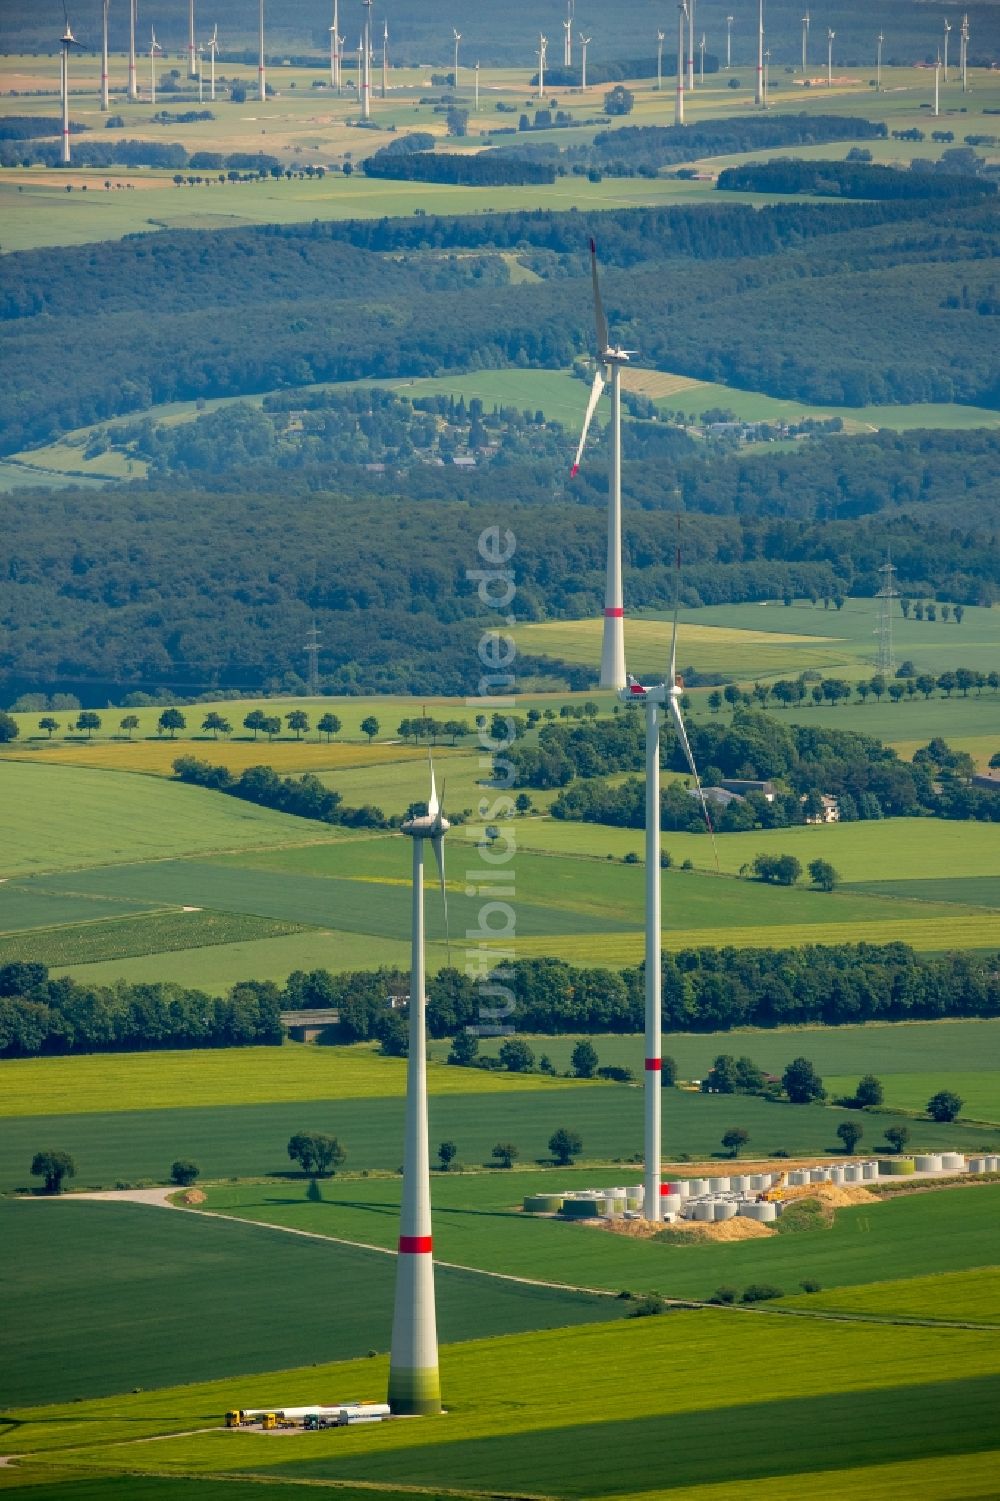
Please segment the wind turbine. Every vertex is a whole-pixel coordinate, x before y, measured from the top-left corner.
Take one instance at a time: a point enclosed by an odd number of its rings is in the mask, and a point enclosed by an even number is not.
[[[155,29],[151,29],[150,60],[150,92],[151,102],[154,106],[156,102],[156,91],[155,64],[156,54],[163,50],[158,43],[155,36]]]
[[[755,98],[755,103],[762,106],[764,102],[763,81],[764,22],[764,0],[758,0],[758,35]]]
[[[657,90],[662,92],[662,58],[664,37],[665,33],[661,30],[657,30]]]
[[[962,92],[967,94],[968,90],[967,70],[968,66],[969,20],[967,12],[962,19],[960,35],[960,57],[962,81]]]
[[[384,22],[381,67],[381,99],[387,99],[388,79],[388,26],[387,18]]]
[[[207,44],[210,52],[210,97],[213,102],[216,97],[216,58],[218,47],[218,40],[217,25],[215,24],[212,36]]]
[[[731,15],[727,15],[726,19],[727,27],[726,56],[726,71],[731,71],[731,52],[732,26],[735,18]]]
[[[704,87],[705,64],[706,36],[703,31],[699,44],[700,58],[700,68],[699,83],[701,87]]]
[[[828,87],[832,87],[832,60],[833,42],[835,38],[835,31],[829,27],[827,32],[828,48]]]
[[[940,113],[940,90],[941,68],[941,55],[939,51],[935,58],[934,75],[934,94],[933,117],[939,117]]]
[[[881,83],[882,59],[884,40],[884,34],[881,29],[877,39],[877,57],[876,80],[876,91],[881,93]]]
[[[564,66],[568,68],[572,66],[572,16],[568,15],[566,20],[562,22],[564,33]]]
[[[102,33],[101,83],[100,92],[100,107],[102,112],[108,112],[110,107],[109,94],[109,44],[108,40],[109,20],[109,8],[110,0],[103,0]]]
[[[633,352],[611,344],[600,292],[595,241],[590,239],[592,281],[597,339],[597,367],[585,415],[581,438],[571,470],[571,479],[578,473],[589,429],[605,384],[610,374],[612,407],[612,447],[609,481],[608,529],[606,580],[600,686],[618,692],[625,687],[624,626],[621,565],[621,369]]]
[[[71,163],[69,116],[69,56],[71,47],[84,48],[73,34],[64,2],[65,29],[60,41],[61,52],[60,57],[61,107],[62,118],[61,133],[61,164],[67,166]]]
[[[360,86],[361,110],[362,121],[369,121],[371,117],[371,11],[373,0],[363,0],[365,18],[362,41]]]
[[[678,7],[678,41],[677,64],[677,77],[675,101],[675,125],[680,125],[684,123],[684,97],[685,93],[684,80],[684,44],[687,16],[687,0],[679,0]]]
[[[139,97],[137,82],[136,47],[137,9],[138,0],[129,0],[130,17],[129,34],[128,79],[128,99],[134,103]]]
[[[203,103],[203,60],[205,48],[205,43],[199,43],[197,47],[197,72],[199,103]]]
[[[539,81],[539,91],[538,95],[540,104],[544,101],[544,75],[546,59],[547,43],[547,39],[544,35],[540,34],[539,39],[539,49],[538,53],[539,65],[538,71]]]
[[[196,44],[195,35],[195,23],[194,0],[189,0],[188,11],[188,51],[189,79],[193,80],[196,76],[195,65]]]
[[[662,1092],[662,1002],[660,812],[660,735],[666,707],[694,779],[708,828],[714,842],[714,834],[704,794],[684,724],[680,703],[684,684],[678,676],[676,662],[680,585],[680,548],[676,554],[676,575],[673,627],[667,680],[645,686],[630,674],[618,698],[624,703],[643,703],[646,720],[646,784],[645,861],[646,873],[645,974],[644,1200],[643,1211],[646,1221],[660,1222],[661,1180],[660,1176]]]
[[[459,86],[459,45],[461,38],[461,34],[453,27],[454,47],[454,72],[453,76],[454,80],[453,85],[456,94]]]
[[[474,108],[478,114],[480,99],[480,63],[477,58],[474,68]]]
[[[586,70],[587,64],[587,49],[591,40],[590,36],[580,36],[581,56],[581,90],[585,90],[587,86]]]
[[[948,83],[948,56],[949,38],[952,27],[949,20],[945,17],[944,24],[943,70],[943,82]]]
[[[430,1192],[426,1065],[424,903],[424,841],[430,840],[439,876],[447,928],[444,837],[450,826],[437,796],[432,763],[427,813],[410,818],[402,826],[402,832],[413,839],[412,876],[412,921],[405,1143],[394,1313],[389,1371],[388,1402],[394,1414],[438,1414],[441,1408],[435,1304]]]
[[[687,85],[688,91],[693,93],[695,85],[694,76],[694,52],[695,0],[688,0],[688,37],[687,60]]]
[[[765,66],[764,81],[764,104],[765,110],[768,106],[769,92],[769,71],[771,53],[770,48],[766,48],[764,55]]]
[[[264,26],[264,0],[259,0],[259,50],[258,73],[258,97],[261,104],[266,101],[265,35]]]
[[[808,40],[810,24],[810,17],[808,9],[802,17],[802,37],[801,44],[802,70],[803,78],[807,77],[807,58]]]
[[[331,87],[341,91],[340,65],[339,7],[339,0],[333,0],[333,23],[329,29],[330,35],[330,55]]]

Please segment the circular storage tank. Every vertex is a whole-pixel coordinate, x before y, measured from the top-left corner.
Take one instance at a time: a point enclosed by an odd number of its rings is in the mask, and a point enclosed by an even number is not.
[[[809,1171],[797,1170],[791,1170],[788,1175],[789,1186],[801,1186],[810,1181]]]
[[[737,1207],[735,1203],[730,1201],[722,1201],[716,1203],[713,1207],[713,1221],[723,1221],[731,1219],[735,1217],[737,1212]]]
[[[730,1183],[731,1191],[738,1192],[745,1192],[749,1187],[750,1180],[748,1175],[738,1175],[730,1178]]]
[[[689,1197],[693,1198],[702,1197],[709,1192],[709,1184],[707,1179],[694,1179],[688,1181]]]
[[[562,1209],[564,1201],[563,1195],[539,1194],[526,1196],[523,1201],[523,1208],[526,1213],[540,1214],[557,1213]]]
[[[845,1180],[845,1168],[837,1166],[831,1169],[829,1175],[829,1181],[833,1184],[842,1184]]]
[[[642,1207],[642,1200],[637,1196],[628,1195],[625,1202],[627,1211],[634,1212],[640,1211]]]
[[[577,1198],[565,1198],[563,1202],[562,1213],[565,1217],[572,1219],[592,1218],[597,1216],[599,1212],[597,1199],[593,1197],[579,1197]]]
[[[986,1171],[986,1159],[981,1157],[970,1157],[968,1160],[968,1171],[971,1173],[981,1173]]]
[[[690,1193],[690,1180],[679,1180],[673,1183],[673,1181],[666,1185],[670,1193],[677,1193],[682,1199],[688,1198]]]
[[[814,1168],[809,1171],[808,1181],[815,1183],[827,1182],[829,1178],[829,1170],[825,1168]]]
[[[940,1154],[927,1154],[923,1155],[918,1155],[915,1159],[915,1164],[917,1172],[929,1172],[940,1171],[942,1166],[942,1159]]]
[[[702,1200],[694,1204],[693,1209],[692,1218],[696,1221],[712,1221],[714,1218],[714,1213],[715,1205],[710,1201],[706,1200]]]
[[[752,1174],[749,1179],[749,1186],[752,1191],[761,1191],[769,1186],[769,1179],[765,1179],[765,1175],[757,1174]]]
[[[889,1159],[880,1160],[878,1164],[879,1173],[883,1176],[906,1176],[914,1173],[915,1169],[914,1159],[905,1157],[896,1157]]]
[[[966,1167],[966,1162],[963,1155],[952,1153],[944,1153],[942,1156],[942,1166],[945,1170],[954,1171],[964,1171]]]
[[[709,1178],[709,1191],[714,1194],[722,1194],[730,1191],[730,1185],[731,1181],[729,1177]]]
[[[677,1194],[668,1194],[661,1197],[661,1213],[676,1215],[680,1213],[685,1202],[681,1195]]]
[[[987,1166],[986,1170],[990,1172],[995,1172],[1000,1170],[1000,1157],[992,1155],[986,1158]]]
[[[858,1164],[852,1164],[843,1169],[845,1183],[855,1183],[861,1181],[862,1177],[862,1167]]]
[[[757,1202],[753,1203],[747,1203],[740,1206],[740,1215],[761,1222],[773,1222],[777,1217],[777,1205],[772,1202]]]
[[[862,1174],[863,1181],[872,1181],[878,1178],[879,1172],[879,1163],[876,1161],[867,1161],[861,1164]]]

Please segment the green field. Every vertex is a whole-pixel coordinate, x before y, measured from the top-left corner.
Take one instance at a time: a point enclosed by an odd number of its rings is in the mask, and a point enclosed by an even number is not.
[[[453,1346],[443,1351],[442,1376],[450,1416],[437,1424],[396,1423],[368,1432],[323,1433],[301,1440],[214,1431],[223,1410],[234,1402],[254,1403],[262,1383],[243,1380],[17,1412],[19,1448],[36,1466],[209,1475],[234,1469],[271,1479],[359,1481],[431,1487],[454,1486],[481,1494],[491,1475],[502,1476],[505,1493],[569,1497],[711,1495],[727,1482],[773,1486],[794,1476],[799,1495],[843,1496],[844,1475],[871,1470],[877,1488],[882,1466],[910,1472],[910,1486],[892,1491],[863,1488],[863,1495],[952,1498],[977,1494],[966,1483],[987,1474],[980,1461],[988,1447],[998,1361],[994,1343],[982,1332],[924,1330],[740,1317],[722,1312],[692,1312],[616,1325],[540,1332]],[[284,1402],[311,1401],[317,1384],[337,1391],[382,1389],[386,1362],[379,1360],[285,1372],[280,1379]],[[916,1462],[925,1460],[947,1488],[928,1490]],[[767,1372],[766,1388],[748,1385],[747,1371]],[[141,1444],[142,1437],[162,1436],[155,1445]]]
[[[0,1378],[0,1404],[52,1402],[247,1373],[267,1368],[347,1358],[388,1349],[395,1265],[389,1256],[219,1220],[136,1205],[80,1202],[10,1203],[0,1203],[0,1223],[8,1257],[4,1376]],[[440,1338],[445,1341],[618,1317],[622,1309],[610,1300],[440,1268],[437,1272]]]
[[[934,1067],[923,1072],[900,1071],[885,1078],[885,1104],[891,1108],[923,1113],[930,1098],[945,1086],[963,1099],[961,1115],[964,1120],[1000,1122],[1000,1072],[981,1069],[951,1072],[942,1061],[937,1061]],[[834,1075],[828,1079],[830,1093],[841,1094],[850,1089],[856,1081]],[[978,1061],[987,1062],[997,1055],[985,1052]]]
[[[71,927],[39,928],[0,938],[0,965],[15,962],[40,962],[51,968],[172,952],[200,951],[207,947],[263,942],[310,931],[292,921],[262,918],[239,913],[209,912],[200,910],[137,914],[129,918],[82,921]],[[103,898],[81,899],[81,915],[86,915],[86,902],[100,910]],[[4,900],[0,905],[3,923],[9,923],[13,918]],[[29,900],[28,894],[15,890],[10,896]]]
[[[933,1277],[918,1277],[882,1282],[786,1299],[784,1305],[813,1311],[843,1312],[871,1317],[954,1320],[976,1323],[1000,1323],[1000,1267],[984,1266],[970,1272],[943,1273]]]
[[[995,1264],[1000,1226],[1000,1184],[915,1194],[838,1209],[832,1227],[733,1242],[694,1243],[678,1232],[673,1242],[636,1241],[594,1228],[521,1215],[519,1210],[522,1194],[636,1182],[638,1169],[613,1170],[551,1170],[544,1175],[520,1173],[438,1177],[433,1186],[436,1252],[443,1261],[592,1288],[654,1288],[668,1297],[706,1299],[722,1284],[741,1288],[755,1281],[768,1282],[794,1295],[802,1278],[814,1278],[825,1288],[848,1286],[893,1276],[912,1277]],[[323,1204],[306,1202],[301,1189],[271,1185],[210,1188],[208,1208],[263,1222],[385,1247],[392,1246],[400,1187],[394,1181],[338,1182],[323,1186]]]

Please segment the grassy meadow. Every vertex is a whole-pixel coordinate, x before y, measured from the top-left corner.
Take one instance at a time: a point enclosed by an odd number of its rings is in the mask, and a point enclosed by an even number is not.
[[[1000,1324],[1000,1268],[989,1266],[966,1272],[941,1273],[933,1277],[903,1278],[786,1299],[784,1305],[814,1311],[859,1314],[865,1317],[957,1320],[980,1324]]]

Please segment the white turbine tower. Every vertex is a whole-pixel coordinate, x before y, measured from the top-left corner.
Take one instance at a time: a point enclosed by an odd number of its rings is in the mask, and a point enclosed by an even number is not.
[[[189,0],[188,11],[188,77],[193,80],[196,76],[195,65],[196,44],[195,33],[195,17],[194,0]]]
[[[155,36],[155,29],[151,29],[150,60],[150,94],[151,102],[154,106],[156,102],[156,86],[155,69],[156,55],[163,50],[158,43]]]
[[[592,37],[588,36],[580,36],[581,56],[581,90],[585,90],[587,86],[587,78],[586,74],[587,64],[587,50]]]
[[[666,707],[692,773],[714,847],[714,833],[700,780],[684,724],[681,706],[683,683],[677,676],[676,661],[680,583],[680,552],[677,548],[674,612],[668,679],[646,687],[630,674],[619,698],[624,703],[643,703],[646,717],[646,785],[645,840],[646,891],[644,972],[645,982],[644,1160],[644,1219],[658,1223],[661,1217],[660,1204],[662,1189],[660,1177],[662,1096],[662,1010],[661,895],[660,832],[660,736]]]
[[[948,83],[948,58],[949,38],[952,27],[949,20],[945,17],[944,24],[943,68],[943,82]]]
[[[828,28],[827,34],[828,46],[828,87],[832,88],[832,61],[833,43],[836,32],[832,29]]]
[[[109,44],[108,40],[109,20],[109,8],[110,0],[103,0],[102,31],[102,49],[100,95],[100,107],[102,112],[108,112],[110,107],[109,94]]]
[[[401,831],[413,839],[411,971],[409,1007],[409,1038],[403,1178],[388,1391],[388,1402],[395,1415],[433,1415],[441,1412],[434,1286],[430,1191],[426,1064],[424,914],[424,841],[430,839],[439,875],[447,927],[447,909],[443,838],[450,827],[437,796],[432,765],[427,813],[406,820]]]
[[[807,9],[802,18],[801,57],[801,65],[803,78],[807,77],[807,63],[808,41],[810,22],[810,15]]]
[[[218,36],[217,25],[215,25],[212,36],[207,44],[210,52],[210,98],[213,102],[216,97],[216,59],[218,48]]]
[[[877,42],[876,91],[881,92],[882,59],[884,42],[884,34],[881,30],[876,40]]]
[[[65,29],[60,41],[61,129],[61,164],[67,166],[71,163],[69,114],[69,56],[71,47],[83,48],[83,44],[78,41],[73,34],[64,3]]]
[[[330,29],[330,52],[331,86],[341,93],[341,74],[340,69],[341,53],[340,49],[341,39],[339,33],[339,0],[333,0],[333,23]]]
[[[758,27],[755,95],[755,103],[762,106],[764,103],[763,78],[764,27],[764,0],[758,0]]]
[[[203,103],[204,99],[203,82],[203,62],[205,47],[204,43],[197,44],[197,75],[199,103]]]
[[[457,93],[459,85],[459,46],[461,39],[461,34],[457,30],[453,28],[454,48],[454,77],[453,88]]]
[[[678,7],[678,33],[677,74],[675,104],[675,125],[682,125],[684,121],[685,93],[684,70],[684,41],[686,29],[687,13],[687,0],[679,0]]]
[[[564,32],[564,66],[568,68],[572,66],[572,16],[567,16],[567,19],[562,23]]]
[[[769,92],[769,79],[770,61],[771,53],[770,48],[766,48],[764,55],[765,66],[764,81],[764,108],[768,108]]]
[[[662,64],[663,44],[665,35],[662,30],[657,30],[657,91],[662,91]]]
[[[695,17],[695,0],[688,0],[688,34],[687,57],[687,87],[689,92],[693,92],[695,87],[694,70],[694,56],[695,46],[694,39]]]
[[[704,88],[705,66],[706,36],[703,31],[699,44],[700,60],[699,85]]]
[[[538,61],[538,70],[539,84],[538,97],[541,104],[544,100],[544,77],[547,49],[547,37],[540,33],[539,40]]]
[[[960,58],[962,82],[962,93],[968,93],[968,80],[967,76],[968,64],[968,48],[970,32],[967,12],[962,19],[960,35]]]
[[[474,68],[474,106],[477,113],[479,112],[480,98],[480,63],[477,58]]]
[[[365,18],[361,48],[361,70],[359,82],[362,120],[367,121],[371,119],[371,11],[373,0],[363,0]]]
[[[138,0],[129,0],[130,15],[129,32],[128,77],[128,99],[134,103],[139,97],[137,81],[136,34],[137,24],[137,8]]]
[[[595,241],[590,239],[592,281],[598,349],[596,371],[585,415],[581,438],[571,470],[571,479],[578,473],[590,425],[610,370],[612,406],[612,442],[609,481],[608,530],[600,687],[620,692],[625,686],[624,617],[622,590],[621,539],[621,369],[633,353],[611,344],[599,287]]]
[[[264,0],[259,0],[259,39],[258,84],[258,98],[261,103],[266,102],[265,33]]]
[[[932,113],[934,117],[939,117],[940,113],[940,92],[941,70],[941,56],[939,52],[935,57],[934,76],[934,100]]]
[[[386,100],[388,89],[388,70],[389,66],[388,53],[388,27],[387,20],[384,21],[381,67],[381,98]]]
[[[727,14],[726,19],[727,28],[726,51],[726,71],[731,71],[731,53],[732,27],[735,17]]]

